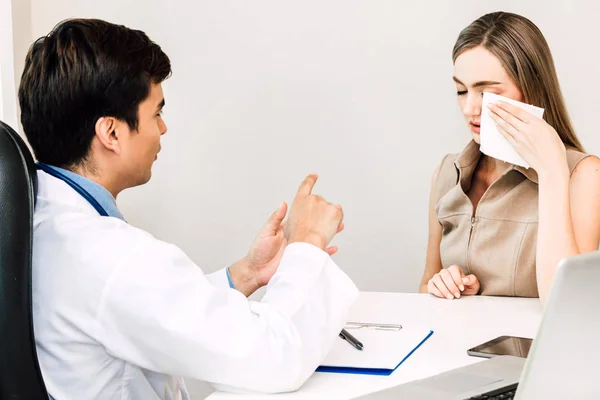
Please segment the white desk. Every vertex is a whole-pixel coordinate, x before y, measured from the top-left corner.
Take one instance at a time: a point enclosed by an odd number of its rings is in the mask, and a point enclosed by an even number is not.
[[[434,330],[433,336],[390,376],[378,376],[325,373],[315,373],[298,392],[275,395],[239,395],[220,392],[216,392],[207,398],[211,400],[248,399],[348,399],[414,380],[424,378],[451,369],[473,363],[482,360],[465,354],[467,349],[501,335],[510,335],[528,337],[534,337],[539,324],[542,310],[539,299],[508,298],[477,296],[469,296],[456,300],[437,299],[430,295],[368,292],[362,292],[349,315],[349,320],[364,322],[395,323],[406,326],[417,325]]]

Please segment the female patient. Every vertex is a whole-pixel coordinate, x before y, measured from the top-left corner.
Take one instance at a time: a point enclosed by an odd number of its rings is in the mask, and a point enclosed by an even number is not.
[[[539,297],[544,302],[561,258],[598,249],[600,235],[600,159],[585,154],[571,124],[559,86],[551,52],[541,32],[530,20],[518,15],[498,11],[479,18],[461,32],[453,49],[454,75],[459,105],[472,135],[472,140],[460,154],[446,156],[434,174],[430,198],[429,237],[425,269],[420,290],[450,299],[473,294],[508,296]],[[490,113],[500,131],[531,168],[525,169],[482,154],[479,149],[480,120],[482,113]],[[482,95],[486,91],[545,108],[544,118],[540,119],[510,104],[499,102],[486,109],[482,109]]]

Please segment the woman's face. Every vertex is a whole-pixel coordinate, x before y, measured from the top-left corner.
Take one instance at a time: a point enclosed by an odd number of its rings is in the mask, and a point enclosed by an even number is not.
[[[456,84],[458,100],[459,105],[472,134],[475,142],[480,143],[480,119],[482,111],[482,99],[484,91],[501,95],[519,101],[523,101],[523,96],[520,90],[507,74],[499,59],[486,49],[479,46],[464,52],[458,56],[454,64],[454,74],[453,78]]]

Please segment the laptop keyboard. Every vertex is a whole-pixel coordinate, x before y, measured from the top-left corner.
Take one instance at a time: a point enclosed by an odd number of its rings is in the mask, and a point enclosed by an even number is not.
[[[491,391],[486,393],[469,398],[468,400],[510,400],[514,399],[515,394],[517,387],[517,383],[509,386]]]

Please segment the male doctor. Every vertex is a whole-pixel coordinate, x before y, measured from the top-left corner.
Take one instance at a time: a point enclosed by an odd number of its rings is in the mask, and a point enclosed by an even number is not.
[[[34,220],[33,289],[35,339],[43,376],[49,393],[56,399],[188,399],[181,376],[204,380],[222,389],[237,391],[280,392],[298,389],[316,369],[338,337],[349,309],[357,295],[357,288],[329,257],[337,249],[326,246],[342,226],[342,209],[311,193],[317,177],[310,174],[302,183],[293,201],[284,230],[282,222],[288,212],[285,204],[275,211],[259,234],[247,256],[226,269],[206,276],[178,247],[159,240],[125,222],[114,200],[121,191],[147,182],[160,147],[160,139],[167,129],[160,112],[165,103],[160,83],[171,74],[170,61],[160,47],[139,31],[97,20],[74,20],[62,22],[47,35],[34,43],[28,53],[19,92],[23,128],[39,162],[37,203]],[[249,301],[246,297],[265,284],[267,292],[261,302]]]

